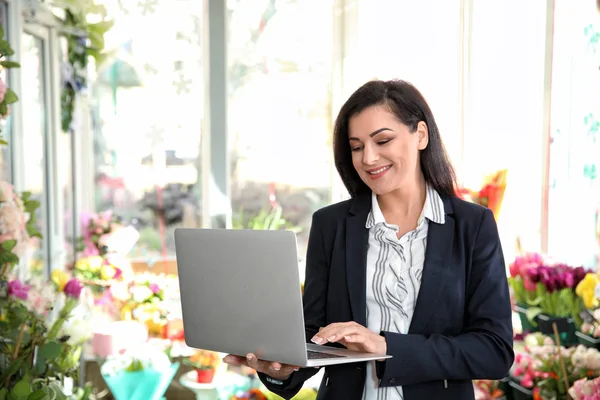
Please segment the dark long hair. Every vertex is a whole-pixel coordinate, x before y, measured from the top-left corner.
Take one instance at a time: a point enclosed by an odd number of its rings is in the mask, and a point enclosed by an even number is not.
[[[362,193],[370,192],[368,186],[362,181],[353,165],[350,145],[348,140],[349,126],[349,120],[366,108],[377,105],[383,105],[414,133],[420,120],[425,122],[428,128],[429,141],[427,147],[421,151],[420,164],[425,180],[441,195],[456,196],[456,178],[454,170],[441,139],[438,128],[430,108],[421,93],[411,84],[401,80],[383,81],[375,80],[365,84],[352,94],[342,107],[335,122],[333,142],[334,159],[337,170],[345,186],[352,197]]]

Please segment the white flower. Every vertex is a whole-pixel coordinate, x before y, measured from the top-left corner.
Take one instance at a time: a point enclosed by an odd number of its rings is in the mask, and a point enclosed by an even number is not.
[[[152,290],[148,287],[144,285],[145,286],[136,286],[132,288],[132,292],[133,298],[135,302],[142,303],[149,299],[149,298],[153,296],[153,294]]]
[[[76,318],[70,317],[64,324],[59,335],[61,337],[68,336],[67,344],[71,346],[79,345],[91,338],[92,327],[90,321],[82,318]]]

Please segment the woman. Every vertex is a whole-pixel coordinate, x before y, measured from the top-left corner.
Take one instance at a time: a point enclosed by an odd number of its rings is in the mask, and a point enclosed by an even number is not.
[[[304,306],[307,339],[322,345],[344,346],[353,350],[393,355],[385,361],[327,366],[318,399],[366,399],[409,400],[426,399],[465,400],[474,398],[472,379],[499,379],[505,377],[513,362],[511,310],[504,260],[494,217],[490,210],[455,197],[455,175],[443,145],[431,110],[418,90],[405,81],[372,81],[359,88],[343,106],[336,121],[334,133],[334,156],[337,169],[351,196],[350,200],[326,207],[314,213],[307,254]],[[261,361],[251,354],[245,359],[228,355],[224,362],[247,365],[257,370],[268,389],[287,399],[292,398],[317,370]]]

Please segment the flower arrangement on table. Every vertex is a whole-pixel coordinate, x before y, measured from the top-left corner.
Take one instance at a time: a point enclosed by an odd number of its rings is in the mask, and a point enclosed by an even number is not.
[[[473,190],[466,188],[459,188],[457,195],[466,200],[470,201],[488,208],[492,211],[496,219],[498,219],[506,188],[507,174],[508,170],[504,169],[495,172],[485,177],[481,189]]]
[[[131,350],[123,354],[109,357],[101,367],[101,373],[104,379],[116,400],[157,400],[162,398],[179,367],[179,363],[172,363],[167,354],[157,348],[150,345],[143,345],[135,349]]]
[[[196,372],[196,383],[212,383],[216,370],[220,363],[220,358],[218,353],[206,350],[198,350],[189,357],[183,360],[183,364],[193,367]]]

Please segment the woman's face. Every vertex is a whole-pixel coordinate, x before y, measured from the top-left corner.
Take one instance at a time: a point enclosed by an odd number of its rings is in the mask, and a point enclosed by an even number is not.
[[[428,141],[427,125],[420,121],[415,132],[410,132],[409,128],[399,120],[383,106],[378,105],[367,108],[349,119],[349,143],[352,153],[352,159],[354,167],[365,184],[377,195],[385,195],[398,189],[417,178],[420,173],[420,151],[426,148]]]

